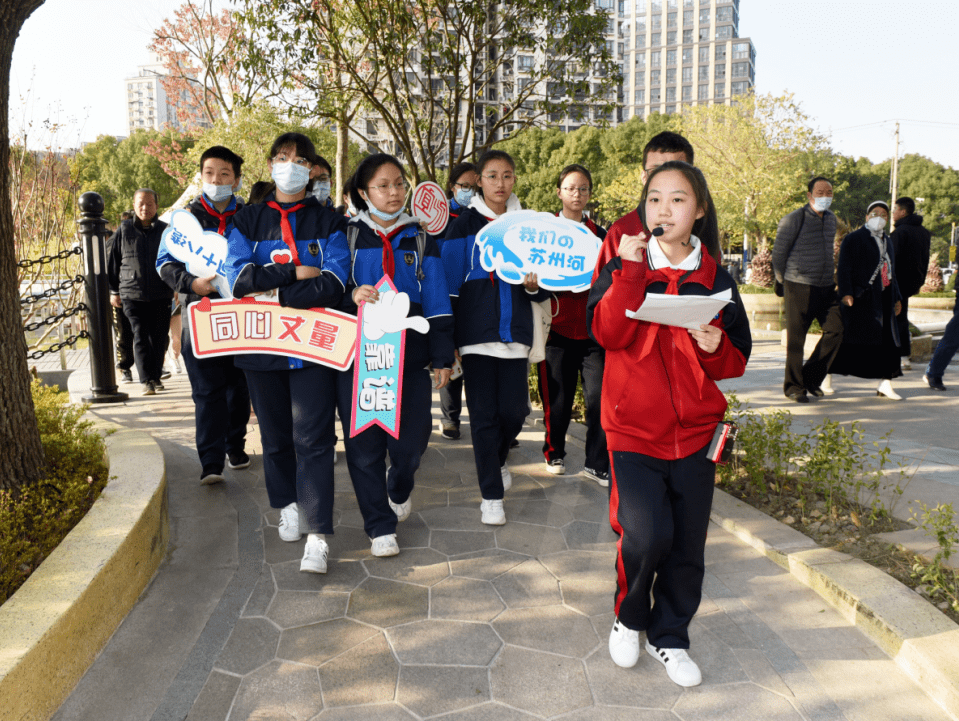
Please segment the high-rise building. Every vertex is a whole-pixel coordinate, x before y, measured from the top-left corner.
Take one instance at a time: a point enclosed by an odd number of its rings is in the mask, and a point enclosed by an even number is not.
[[[163,87],[161,80],[167,73],[159,57],[154,54],[150,63],[138,67],[137,75],[124,79],[127,104],[128,127],[131,134],[138,129],[160,129],[166,125],[179,129],[184,128],[177,116],[176,109],[178,105],[187,101],[186,97],[169,97]],[[196,121],[199,126],[209,127],[209,123],[204,121]]]

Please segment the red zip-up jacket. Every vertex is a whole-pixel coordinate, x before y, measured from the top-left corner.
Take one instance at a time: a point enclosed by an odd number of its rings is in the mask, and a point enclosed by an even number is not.
[[[637,207],[613,223],[606,233],[595,268],[592,280],[594,284],[610,260],[619,256],[619,247],[621,239],[624,235],[637,235],[646,231],[644,224]]]
[[[601,419],[610,451],[632,451],[670,461],[689,456],[707,446],[728,405],[715,381],[742,376],[752,347],[748,318],[734,281],[708,254],[703,254],[699,268],[687,273],[678,285],[678,295],[709,295],[729,289],[734,302],[727,305],[710,323],[724,330],[718,349],[710,354],[703,352],[685,329],[676,329],[626,317],[626,310],[637,310],[648,293],[665,293],[667,283],[654,276],[646,263],[613,258],[603,269],[590,292],[587,310],[592,337],[606,350]],[[690,345],[679,339],[684,334]]]

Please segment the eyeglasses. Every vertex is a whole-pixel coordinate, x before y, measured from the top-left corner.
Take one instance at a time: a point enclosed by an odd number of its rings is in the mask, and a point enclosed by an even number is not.
[[[393,190],[397,190],[405,193],[409,187],[409,185],[405,180],[401,180],[397,184],[373,186],[369,186],[369,190],[379,192],[377,193],[385,194]]]
[[[315,180],[322,183],[325,182],[331,182],[331,176],[328,174],[324,173],[316,177]]]
[[[876,212],[872,212],[874,213],[871,213],[867,216],[868,218],[881,217],[885,219],[887,215]]]
[[[504,182],[510,182],[515,180],[515,175],[507,173],[501,176],[495,174],[491,174],[480,176],[484,179],[492,183],[494,183],[500,180]]]
[[[590,194],[591,190],[589,187],[583,186],[578,187],[568,187],[562,188],[563,192],[564,192],[570,195],[586,195]]]
[[[291,157],[283,153],[279,153],[272,159],[274,163],[284,163],[291,162],[301,167],[311,167],[312,163],[304,157]]]
[[[462,190],[466,190],[475,191],[477,190],[476,186],[464,183],[454,183],[452,187]]]

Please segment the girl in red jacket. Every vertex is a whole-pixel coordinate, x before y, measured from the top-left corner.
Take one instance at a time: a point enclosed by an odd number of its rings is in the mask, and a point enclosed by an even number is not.
[[[704,568],[704,551],[716,469],[706,452],[727,405],[715,381],[742,375],[752,346],[747,317],[733,279],[711,256],[718,246],[714,207],[702,172],[687,163],[672,161],[651,172],[641,197],[649,230],[663,229],[662,236],[623,236],[618,257],[608,262],[590,292],[587,319],[595,340],[607,350],[602,402],[602,425],[606,432],[611,462],[610,521],[618,535],[616,617],[609,641],[610,656],[620,667],[633,667],[639,659],[639,632],[646,632],[646,651],[663,664],[674,683],[687,687],[701,683],[699,667],[688,657],[688,627],[700,603]],[[649,293],[687,295],[717,295],[733,300],[709,323],[692,330],[631,319],[625,312],[638,309]]]

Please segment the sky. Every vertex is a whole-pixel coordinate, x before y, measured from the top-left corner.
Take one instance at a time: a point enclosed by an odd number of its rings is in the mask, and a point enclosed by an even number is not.
[[[878,162],[893,157],[895,121],[900,121],[899,154],[918,153],[959,170],[959,86],[954,77],[959,64],[959,45],[954,36],[959,23],[959,0],[817,0],[741,0],[739,35],[751,38],[756,48],[756,91],[778,95],[792,91],[814,126],[826,135],[837,152]],[[30,125],[35,135],[47,119],[60,123],[59,144],[72,148],[101,134],[126,135],[124,78],[136,74],[137,66],[149,62],[148,46],[153,28],[182,4],[181,0],[47,0],[24,24],[14,52],[11,80],[10,131]]]

